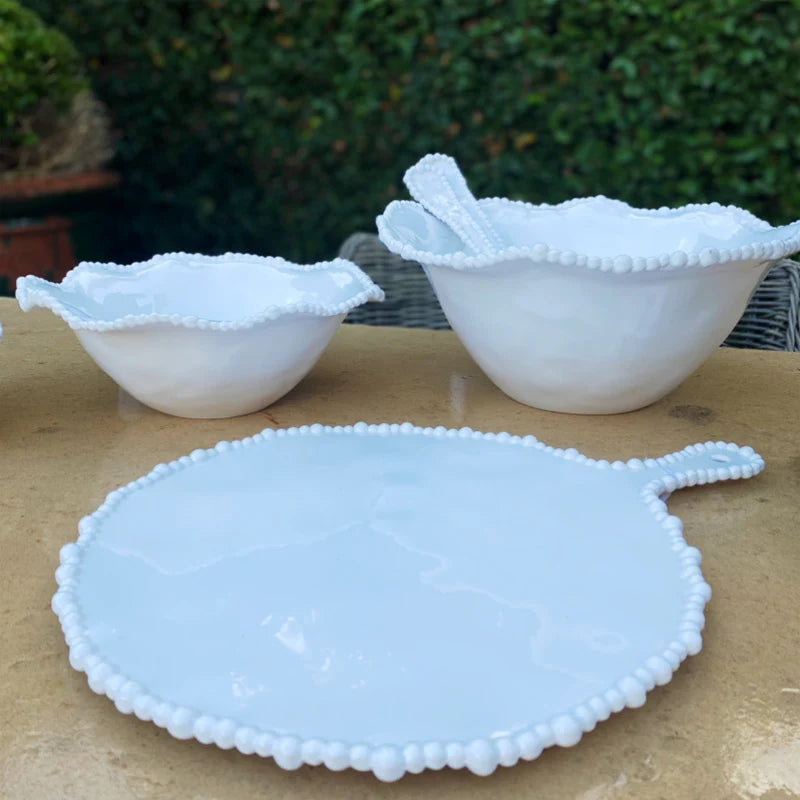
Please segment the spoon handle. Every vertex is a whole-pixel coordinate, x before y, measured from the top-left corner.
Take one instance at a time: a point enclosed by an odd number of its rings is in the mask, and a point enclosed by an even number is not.
[[[504,248],[504,242],[469,189],[465,179],[453,158],[439,154],[429,154],[407,170],[404,176],[404,182],[413,198],[430,213],[446,224],[470,250],[477,254],[488,254]]]

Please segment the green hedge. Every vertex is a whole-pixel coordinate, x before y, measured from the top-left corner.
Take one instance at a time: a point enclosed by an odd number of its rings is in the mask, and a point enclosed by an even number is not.
[[[800,217],[800,15],[796,2],[699,0],[585,1],[369,0],[169,0],[28,0],[50,22],[59,24],[84,54],[98,95],[109,105],[122,136],[117,160],[126,182],[117,218],[122,222],[121,259],[167,249],[244,250],[305,258],[328,257],[350,231],[374,228],[374,217],[392,197],[405,196],[401,181],[404,169],[429,150],[451,153],[460,161],[476,193],[554,202],[578,195],[603,193],[647,206],[711,200],[742,205],[776,223]]]
[[[18,167],[25,147],[33,147],[38,143],[41,130],[51,128],[60,115],[66,112],[78,91],[86,86],[81,60],[76,50],[62,32],[45,26],[36,14],[12,0],[0,0],[0,172]]]

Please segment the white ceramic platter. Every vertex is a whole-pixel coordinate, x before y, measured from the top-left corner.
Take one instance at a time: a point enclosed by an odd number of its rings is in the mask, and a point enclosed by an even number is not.
[[[711,441],[663,458],[610,463],[545,446],[534,438],[399,425],[358,425],[269,431],[157,466],[150,474],[110,494],[98,510],[81,522],[79,542],[63,547],[53,608],[59,615],[74,668],[87,672],[91,688],[112,698],[119,710],[166,728],[172,735],[269,757],[288,770],[306,763],[370,771],[385,781],[428,768],[466,767],[479,775],[538,756],[546,746],[574,744],[614,711],[644,704],[646,691],[668,681],[683,658],[699,651],[709,587],[699,571],[700,552],[685,543],[679,518],[669,515],[661,498],[682,486],[753,476],[764,463],[751,449]]]

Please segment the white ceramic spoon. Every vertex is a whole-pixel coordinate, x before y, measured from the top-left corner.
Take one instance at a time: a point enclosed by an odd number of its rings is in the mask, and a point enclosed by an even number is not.
[[[504,248],[506,244],[470,191],[464,177],[453,158],[442,154],[429,154],[407,170],[404,176],[404,182],[413,198],[426,210],[448,226],[453,231],[469,250],[477,254],[488,254]]]

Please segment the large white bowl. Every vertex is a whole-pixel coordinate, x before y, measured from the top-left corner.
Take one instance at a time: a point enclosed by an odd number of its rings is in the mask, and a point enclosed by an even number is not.
[[[178,253],[155,256],[148,261],[129,265],[83,263],[70,272],[59,285],[33,276],[18,279],[16,296],[24,312],[38,306],[48,308],[67,322],[96,363],[129,393],[148,406],[173,415],[201,418],[229,417],[254,412],[269,405],[291,390],[311,370],[349,310],[368,300],[383,300],[383,292],[355,264],[341,259],[310,265],[296,265],[279,258],[234,254],[212,256]]]
[[[700,365],[733,329],[763,275],[776,261],[800,249],[800,223],[776,229],[742,209],[713,204],[643,210],[600,196],[552,205],[536,205],[504,199],[478,200],[505,245],[489,255],[469,252],[452,230],[413,201],[392,201],[377,221],[380,238],[391,251],[423,265],[450,323],[474,359],[501,390],[522,403],[549,410],[578,413],[618,413],[644,407],[670,392]]]

